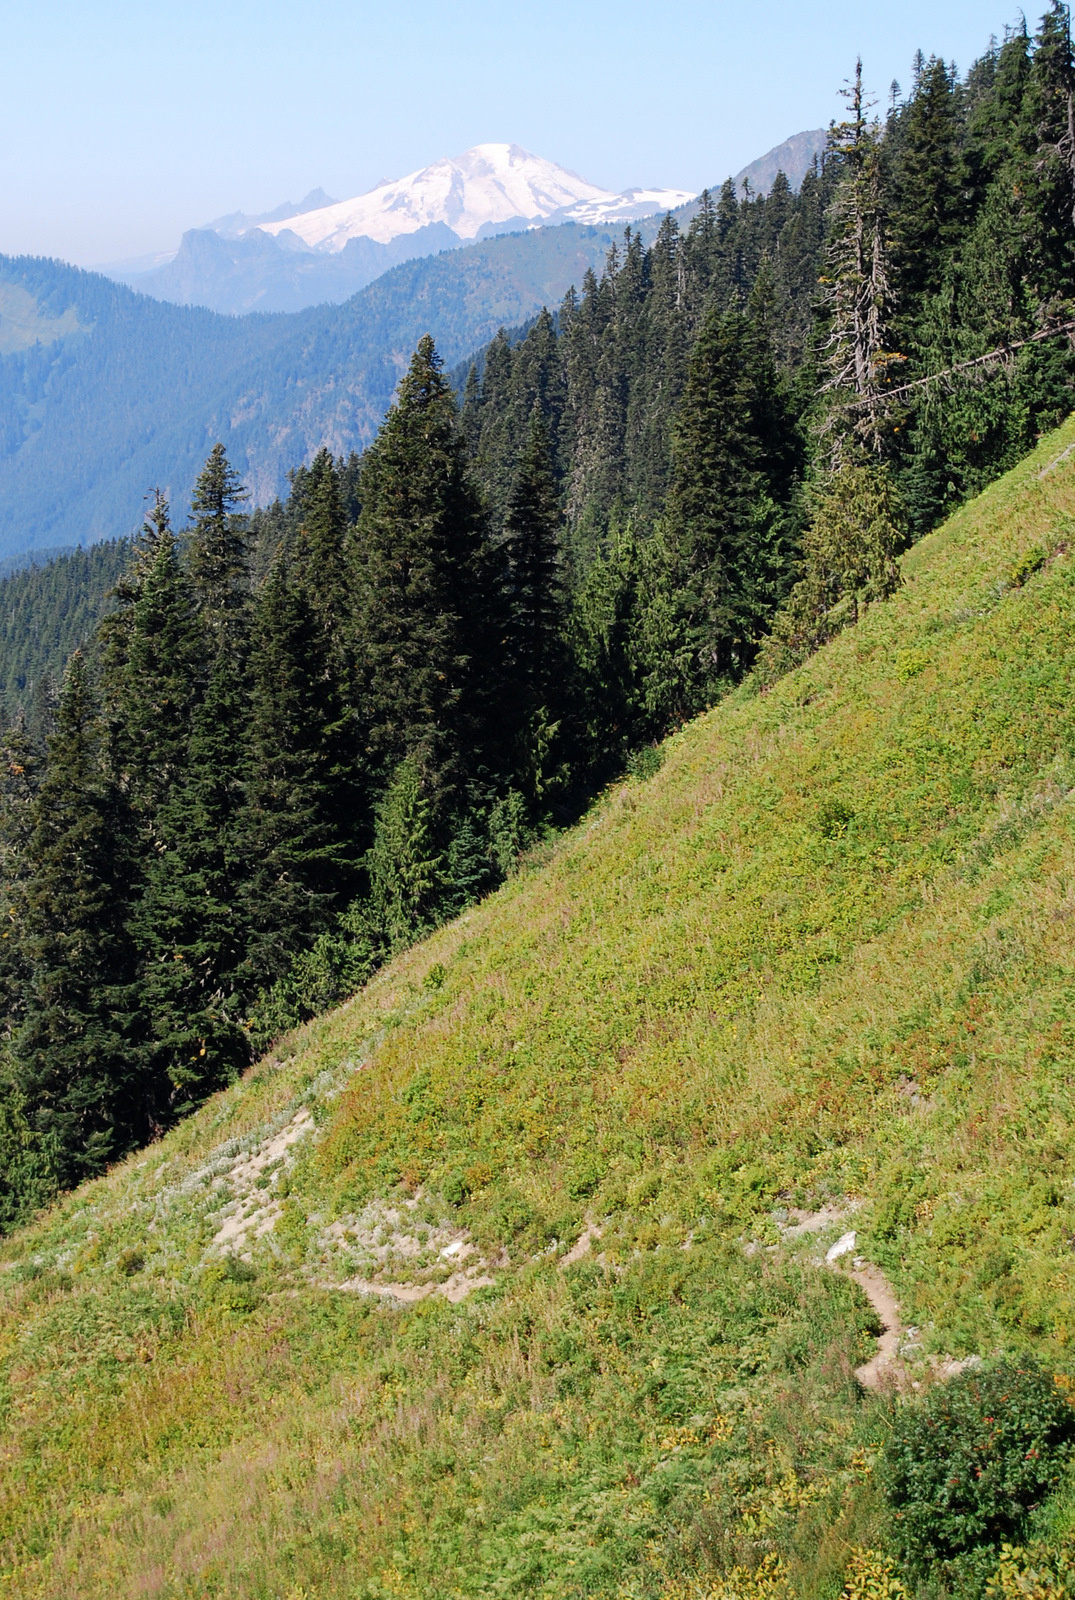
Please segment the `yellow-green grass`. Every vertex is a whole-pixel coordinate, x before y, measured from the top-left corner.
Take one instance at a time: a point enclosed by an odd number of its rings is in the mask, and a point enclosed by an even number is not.
[[[312,1025],[186,1124],[5,1243],[0,1281],[0,1596],[394,1596],[702,1594],[715,1572],[778,1551],[795,1594],[837,1596],[854,1546],[883,1547],[888,1533],[869,1463],[887,1413],[853,1381],[875,1325],[857,1290],[781,1235],[778,1208],[857,1205],[858,1250],[886,1268],[926,1349],[958,1355],[1031,1347],[1064,1367],[1075,1332],[1075,818],[1075,551],[1075,424],[1068,423],[1021,466],[907,555],[901,592],[764,696],[743,691],[669,741],[657,776],[614,786],[574,832],[548,848],[496,895],[397,961],[346,1007]],[[469,1231],[494,1282],[455,1306],[438,1296],[410,1306],[340,1289],[325,1230],[376,1201]],[[211,1179],[307,1105],[320,1128],[267,1195],[285,1199],[275,1229],[249,1244],[250,1268],[229,1279],[212,1244],[228,1194]],[[558,1260],[588,1224],[603,1230],[590,1255],[565,1268]],[[1045,1520],[1059,1538],[1072,1500],[1061,1493]]]

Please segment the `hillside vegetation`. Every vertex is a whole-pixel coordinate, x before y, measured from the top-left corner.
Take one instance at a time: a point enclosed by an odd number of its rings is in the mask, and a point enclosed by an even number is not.
[[[894,1575],[902,1538],[882,1495],[878,1449],[909,1407],[864,1393],[853,1371],[871,1352],[878,1323],[849,1277],[820,1267],[822,1248],[853,1225],[860,1255],[888,1273],[916,1335],[906,1360],[928,1390],[931,1358],[1038,1354],[1063,1372],[1075,1329],[1073,1036],[1075,831],[1072,826],[1075,422],[904,557],[901,590],[763,696],[746,687],[666,742],[659,772],[612,787],[573,833],[532,856],[499,892],[388,966],[352,1003],[300,1032],[163,1140],[74,1194],[3,1244],[0,1381],[3,1406],[0,1570],[8,1596],[695,1596],[820,1595],[937,1591],[936,1576]],[[1043,1570],[1075,1523],[1075,1493],[1063,1480],[1021,1533]],[[943,1575],[954,1592],[977,1593],[998,1552],[988,1551]],[[821,1231],[791,1233],[792,1212],[811,1213]]]

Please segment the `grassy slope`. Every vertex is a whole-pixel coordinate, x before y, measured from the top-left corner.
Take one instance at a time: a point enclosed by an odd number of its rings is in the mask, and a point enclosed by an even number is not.
[[[855,1288],[779,1238],[773,1209],[857,1197],[861,1251],[886,1266],[927,1347],[958,1353],[1035,1345],[1063,1360],[1075,1331],[1075,1005],[1075,662],[1070,645],[1075,609],[1075,454],[1040,476],[1075,438],[1074,423],[908,555],[902,592],[762,699],[736,698],[671,739],[660,774],[612,789],[582,826],[491,899],[408,955],[164,1141],[73,1196],[5,1246],[0,1286],[0,1573],[5,1596],[688,1595],[715,1566],[779,1549],[800,1595],[838,1594],[849,1545],[886,1539],[868,1464],[884,1406],[861,1396],[850,1374],[870,1348],[870,1313]],[[210,1245],[244,1158],[306,1106],[321,1128],[256,1196],[277,1204],[244,1277],[228,1276]],[[493,1283],[455,1306],[439,1295],[410,1306],[336,1289],[387,1240],[386,1281],[421,1278],[401,1233],[436,1248],[465,1226]],[[557,1259],[590,1219],[604,1225],[597,1252],[566,1268]],[[1056,553],[1026,578],[1031,552]]]

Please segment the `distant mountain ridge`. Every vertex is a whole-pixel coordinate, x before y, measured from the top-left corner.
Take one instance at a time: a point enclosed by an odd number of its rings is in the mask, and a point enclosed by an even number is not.
[[[600,269],[616,232],[570,224],[492,239],[394,267],[343,305],[323,305],[289,315],[229,317],[196,307],[157,302],[97,274],[38,258],[0,257],[0,353],[0,420],[0,556],[129,534],[140,524],[146,492],[158,484],[184,518],[195,477],[213,444],[219,439],[260,505],[286,490],[288,472],[325,444],[337,454],[363,449],[376,432],[403,369],[422,335],[431,331],[446,362],[457,363],[505,327],[519,325],[545,305],[555,305],[590,267]],[[17,311],[8,346],[5,304]]]
[[[225,314],[244,315],[251,312],[298,312],[318,305],[341,304],[394,267],[406,261],[458,248],[462,242],[444,223],[436,223],[383,244],[361,236],[350,240],[342,250],[330,254],[296,246],[287,230],[277,239],[258,227],[239,235],[220,233],[210,228],[189,230],[183,236],[178,253],[163,266],[144,274],[131,274],[118,280],[159,300],[187,307],[201,307]]]
[[[827,145],[828,129],[805,130],[794,135],[748,165],[735,175],[733,181],[738,191],[746,181],[753,194],[767,195],[779,171],[783,172],[793,190],[797,190],[816,159],[820,161]]]
[[[222,440],[259,505],[285,490],[288,471],[325,444],[338,454],[364,448],[376,431],[404,366],[421,335],[431,331],[449,367],[474,353],[503,326],[517,326],[582,282],[587,268],[600,269],[611,244],[622,235],[622,218],[614,214],[605,227],[566,222],[443,249],[456,236],[442,223],[432,223],[384,243],[357,237],[335,252],[291,248],[259,228],[230,239],[211,229],[193,230],[171,268],[184,296],[194,300],[207,283],[229,311],[245,309],[241,297],[294,310],[295,315],[222,316],[194,305],[169,304],[58,262],[0,256],[0,557],[125,535],[138,528],[146,491],[159,484],[184,516],[194,478],[214,442]],[[771,154],[784,169],[808,155],[801,138]],[[349,298],[345,274],[358,269],[377,280]],[[660,220],[652,215],[637,225],[651,238]],[[404,261],[403,252],[444,251]],[[694,202],[675,212],[687,224]]]
[[[632,188],[617,195],[513,144],[483,144],[395,180],[384,180],[366,194],[336,203],[321,190],[255,218],[238,211],[184,234],[178,252],[166,260],[105,265],[103,272],[158,299],[235,314],[257,311],[298,311],[317,304],[340,303],[400,263],[508,232],[524,231],[552,223],[623,224],[677,208],[693,198],[688,190]]]
[[[334,206],[339,203],[319,187],[308,193],[301,202],[286,202],[272,210],[258,215],[248,215],[241,211],[232,212],[205,224],[203,229],[213,231],[225,238],[237,238],[254,228],[274,223],[281,223],[317,209]]]
[[[626,225],[670,212],[689,217],[696,197],[686,190],[634,187],[616,194],[516,145],[489,143],[437,162],[397,180],[384,180],[367,193],[338,203],[319,189],[257,217],[238,210],[185,234],[174,256],[105,265],[105,274],[157,299],[235,314],[257,311],[298,311],[317,304],[340,303],[398,264],[503,233],[567,223],[601,227]],[[796,134],[735,175],[737,189],[746,178],[753,192],[766,193],[779,169],[796,189],[827,137],[822,129]]]

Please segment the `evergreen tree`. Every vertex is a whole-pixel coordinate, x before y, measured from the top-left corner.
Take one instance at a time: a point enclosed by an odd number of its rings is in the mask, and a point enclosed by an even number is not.
[[[76,652],[66,675],[48,753],[48,764],[33,806],[33,830],[28,844],[23,951],[29,971],[24,1020],[15,1041],[15,1076],[33,1128],[54,1143],[60,1181],[69,1182],[101,1170],[105,1163],[151,1135],[156,1123],[152,1098],[140,1076],[121,999],[131,978],[132,953],[126,933],[126,845],[117,826],[117,797],[103,767],[101,727],[85,660]]]
[[[431,798],[420,752],[412,751],[400,762],[377,809],[375,834],[369,862],[371,908],[389,951],[410,942],[434,922],[444,885],[444,857],[437,844],[438,825],[435,804]]]
[[[468,455],[473,459],[479,448],[481,432],[481,407],[482,401],[481,388],[476,363],[471,363],[468,370],[464,391],[461,415],[461,424]]]
[[[560,725],[566,701],[564,641],[565,602],[560,534],[562,520],[552,470],[548,431],[536,403],[506,513],[503,551],[506,559],[506,668],[508,691],[502,698],[507,712],[505,734],[514,740],[515,752],[512,762],[516,778],[533,805],[539,807],[556,781]]]
[[[336,685],[328,673],[328,639],[303,587],[289,583],[283,567],[276,567],[261,590],[255,614],[249,672],[251,701],[244,806],[237,825],[239,849],[245,863],[240,892],[246,941],[243,986],[251,991],[269,986],[282,975],[294,953],[309,946],[328,925],[331,909],[350,883],[345,841],[332,825],[340,819],[330,731],[339,720]]]
[[[155,492],[152,509],[146,513],[140,535],[129,547],[127,560],[108,596],[117,603],[115,609],[100,620],[96,632],[100,684],[107,716],[112,701],[122,694],[122,685],[128,679],[131,637],[134,624],[134,608],[141,595],[146,578],[154,565],[161,541],[170,536],[170,513],[167,501],[158,488]],[[113,718],[109,729],[111,753],[121,773],[127,765],[128,751],[122,744],[123,732],[118,722]]]
[[[29,847],[33,832],[36,797],[42,774],[41,754],[31,738],[24,718],[19,716],[5,732],[0,747],[0,994],[2,998],[5,1033],[9,1039],[22,1017],[29,974],[22,930],[25,925],[25,900],[29,862]]]
[[[147,1068],[165,1118],[173,1120],[230,1079],[249,1060],[249,1044],[244,1025],[247,996],[239,979],[249,942],[241,894],[245,865],[239,839],[239,819],[243,801],[241,745],[234,732],[244,726],[243,686],[230,657],[222,651],[213,662],[205,692],[194,711],[182,774],[154,816],[154,847],[144,864],[142,891],[131,918],[131,930],[140,955],[139,992],[149,1064]]]
[[[633,527],[614,524],[572,594],[568,633],[573,674],[571,686],[571,749],[580,770],[596,783],[620,769],[630,750],[651,734],[642,679],[646,664],[639,649],[639,621],[645,604],[642,583],[644,557]]]
[[[1041,23],[1036,39],[1027,97],[1027,116],[1032,124],[1035,147],[1034,182],[1029,195],[1042,291],[1064,294],[1070,289],[1075,244],[1075,76],[1068,6],[1053,0]]]
[[[808,657],[845,626],[857,622],[862,608],[891,594],[901,581],[895,559],[902,542],[902,518],[889,467],[885,463],[846,461],[825,481],[803,540],[804,573],[790,595],[760,653],[756,677],[759,685],[767,685]]]
[[[189,571],[201,613],[217,648],[233,643],[248,601],[248,535],[244,520],[236,510],[248,496],[238,476],[228,462],[224,445],[215,444],[197,481],[192,502],[194,518],[190,546]]]
[[[539,410],[534,410],[505,517],[504,543],[509,588],[510,668],[519,702],[528,715],[541,706],[552,709],[558,701],[562,684],[562,659],[559,652],[563,625],[563,584],[560,542],[561,514],[552,469],[548,431]]]
[[[297,576],[308,603],[315,611],[325,634],[340,651],[349,632],[351,589],[346,550],[347,520],[341,489],[340,474],[330,452],[323,448],[316,455],[308,470],[303,493],[303,517],[297,557]],[[344,666],[341,659],[336,664],[338,671]]]
[[[166,501],[158,497],[154,513],[152,542],[138,552],[136,567],[127,585],[133,599],[123,619],[123,649],[112,651],[105,680],[112,766],[130,805],[148,827],[182,772],[207,641],[196,621],[190,583],[179,564],[177,542],[170,526]],[[118,628],[111,637],[118,642]]]
[[[492,690],[488,658],[491,587],[481,505],[469,477],[453,398],[431,338],[423,338],[377,439],[366,457],[362,485],[363,507],[357,536],[361,563],[357,634],[361,691],[360,711],[374,776],[384,783],[410,752],[421,751],[423,769],[435,792],[459,779],[465,759],[484,744],[482,695]]]
[[[772,491],[787,493],[787,487],[766,477],[780,460],[781,432],[789,432],[788,419],[772,415],[780,406],[779,385],[764,337],[740,312],[711,313],[694,348],[674,437],[674,472],[667,513],[677,607],[681,621],[682,643],[693,659],[691,701],[683,712],[709,702],[723,684],[750,665],[763,624],[786,588],[791,532]]]
[[[912,98],[889,126],[886,142],[895,146],[891,227],[898,270],[898,299],[912,312],[922,296],[937,292],[949,252],[959,236],[965,219],[968,178],[963,148],[964,135],[959,94],[954,72],[941,59],[933,58],[922,69]]]
[[[828,322],[825,389],[831,401],[822,431],[832,469],[840,466],[848,452],[864,449],[877,455],[888,432],[888,417],[883,395],[893,354],[887,349],[889,316],[892,294],[889,280],[887,223],[878,124],[869,119],[860,59],[852,86],[844,92],[850,104],[851,118],[830,130],[830,153],[840,165],[841,177],[834,203],[834,223],[826,252],[825,308]]]

